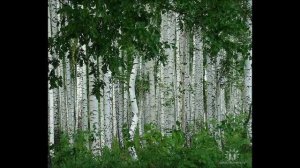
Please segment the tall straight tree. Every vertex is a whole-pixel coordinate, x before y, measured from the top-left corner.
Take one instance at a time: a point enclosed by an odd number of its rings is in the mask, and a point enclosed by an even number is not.
[[[204,110],[204,105],[203,86],[203,48],[202,50],[203,45],[201,39],[200,29],[197,29],[194,34],[194,39],[193,37],[194,43],[194,52],[195,72],[194,76],[195,75],[194,79],[195,83],[195,103],[194,108],[196,125],[200,124],[201,125],[203,124]]]
[[[174,100],[174,73],[175,69],[174,64],[174,46],[176,42],[175,35],[175,13],[171,11],[167,11],[167,16],[166,39],[170,46],[166,49],[166,53],[168,60],[167,58],[166,64],[164,67],[164,72],[165,92],[164,90],[165,98],[165,103],[164,103],[166,119],[166,129],[171,130],[174,125],[175,127]]]
[[[49,147],[52,144],[54,144],[54,125],[53,120],[54,116],[53,101],[54,100],[53,95],[53,89],[50,89],[51,86],[49,81],[48,86],[48,141]],[[51,37],[51,17],[49,9],[51,8],[48,8],[48,37]],[[51,72],[52,68],[53,68],[51,64],[49,64],[48,67],[48,71]],[[48,59],[51,60],[51,55],[49,51],[48,54]]]
[[[176,97],[175,102],[175,120],[180,122],[181,120],[180,115],[182,112],[182,108],[183,108],[182,104],[183,104],[182,86],[183,82],[182,83],[183,76],[182,78],[183,67],[182,63],[183,55],[183,48],[181,42],[182,44],[182,38],[181,36],[183,32],[180,30],[179,23],[179,15],[180,14],[176,13],[176,32],[175,30],[176,36],[176,56],[175,60],[176,78],[176,82],[175,93]]]
[[[130,141],[134,142],[133,141],[134,136],[136,127],[138,122],[138,109],[136,97],[135,90],[135,83],[137,74],[138,64],[138,58],[136,55],[133,62],[133,66],[131,72],[129,84],[129,91],[131,104],[132,110],[133,115],[130,128],[129,131],[130,137]],[[134,146],[129,147],[130,153],[133,159],[137,160],[137,155]]]
[[[110,149],[112,142],[112,122],[112,116],[111,105],[110,101],[111,91],[109,85],[111,78],[111,72],[109,69],[104,75],[104,84],[105,82],[104,91],[104,122],[105,140],[105,145],[107,145]]]
[[[53,99],[54,100],[50,102],[54,104],[49,108],[53,108],[53,115],[49,116],[51,120],[54,124],[53,132],[54,134],[54,144],[56,144],[59,142],[60,128],[61,123],[60,122],[60,110],[59,105],[60,107],[59,96],[59,87],[57,87],[53,89],[53,93],[51,96]],[[57,33],[59,29],[57,25],[59,18],[56,14],[57,10],[57,1],[53,0],[51,0],[49,5],[50,23],[50,27],[51,37],[55,36]],[[53,50],[51,54],[50,52],[51,57],[50,58],[53,66],[58,60],[58,57],[56,52],[54,51]],[[50,76],[53,72],[53,74],[58,74],[58,69],[57,69],[53,67],[52,68],[50,72]]]
[[[99,115],[98,102],[96,96],[92,94],[91,93],[93,86],[96,80],[94,76],[93,74],[89,75],[89,99],[90,121],[91,121],[90,130],[93,134],[92,145],[92,150],[94,154],[99,154],[100,146],[99,120]],[[93,66],[96,64],[96,60],[90,60],[92,61],[90,65],[94,65]],[[89,67],[92,68],[92,66]]]
[[[206,80],[207,88],[207,107],[206,122],[209,123],[211,119],[215,119],[215,111],[216,103],[215,105],[216,96],[215,75],[215,63],[211,56],[207,55],[206,57],[207,63],[206,67],[208,68],[206,69],[207,75],[207,82]],[[208,124],[208,128],[212,131],[212,125],[210,124]]]

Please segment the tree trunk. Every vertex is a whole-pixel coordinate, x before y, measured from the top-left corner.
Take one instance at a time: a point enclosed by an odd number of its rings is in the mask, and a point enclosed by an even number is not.
[[[141,86],[139,90],[137,90],[139,95],[138,106],[139,111],[138,115],[138,119],[139,135],[142,136],[143,134],[144,118],[145,115],[147,115],[147,111],[145,111],[145,102],[144,95],[145,93],[143,87],[145,86]],[[142,57],[140,57],[139,64],[139,76],[138,74],[140,81],[144,82],[144,71],[145,67],[143,63]]]
[[[150,60],[148,63],[149,67],[149,92],[150,96],[148,97],[150,100],[149,105],[150,107],[148,113],[150,113],[149,119],[147,118],[148,123],[152,123],[157,124],[157,115],[155,105],[155,100],[156,96],[155,91],[155,85],[154,68],[154,60]]]
[[[210,123],[208,125],[209,130],[212,132],[212,124],[209,122],[213,119],[215,119],[215,111],[216,107],[215,102],[216,97],[215,76],[215,66],[214,62],[210,56],[208,54],[207,57],[207,71],[206,69],[207,75],[207,80],[206,85],[207,83],[207,109],[206,122]]]
[[[138,59],[137,55],[134,59],[133,66],[131,72],[129,84],[129,91],[131,104],[132,110],[133,115],[130,128],[129,131],[130,137],[130,141],[133,142],[134,138],[135,131],[138,121],[138,109],[136,97],[135,92],[135,84],[137,73],[138,63]],[[131,146],[129,149],[131,155],[134,160],[137,160],[137,155],[134,146]]]
[[[183,68],[182,64],[183,52],[183,45],[181,44],[183,39],[182,37],[183,33],[180,29],[179,24],[179,14],[176,14],[176,57],[175,62],[176,76],[176,86],[175,93],[176,97],[175,102],[175,112],[176,112],[175,116],[175,120],[180,122],[182,125],[181,121],[182,121],[180,117],[182,113],[183,104],[182,86],[183,82],[182,81],[183,78],[182,77]]]
[[[100,154],[100,145],[99,128],[99,123],[98,102],[96,96],[92,94],[91,90],[92,91],[95,80],[96,80],[94,76],[93,75],[89,75],[89,102],[90,116],[91,125],[90,130],[93,136],[92,146],[92,150],[94,154]],[[96,60],[92,60],[92,62],[96,64]]]
[[[195,74],[194,78],[195,84],[195,107],[194,105],[195,111],[194,109],[195,115],[195,119],[196,129],[200,128],[199,126],[203,124],[204,110],[204,105],[203,86],[203,51],[202,49],[203,45],[201,39],[200,29],[196,31],[194,37],[194,49],[195,61],[194,59],[195,65]]]
[[[111,148],[112,140],[112,115],[110,99],[111,95],[110,85],[109,87],[111,80],[111,71],[108,69],[107,73],[104,74],[104,84],[105,82],[104,91],[104,122],[105,140],[105,145]]]

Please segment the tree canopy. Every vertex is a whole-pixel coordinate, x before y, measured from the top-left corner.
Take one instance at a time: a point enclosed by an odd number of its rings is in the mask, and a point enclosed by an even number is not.
[[[88,63],[92,68],[91,74],[97,74],[97,68],[93,62],[89,61],[92,57],[96,59],[102,56],[103,60],[102,71],[105,73],[108,67],[111,71],[113,76],[117,76],[120,67],[126,69],[131,68],[134,55],[137,51],[146,60],[150,60],[154,58],[159,61],[164,63],[167,58],[162,49],[174,46],[172,44],[160,41],[160,32],[161,14],[170,11],[176,11],[179,15],[180,27],[193,32],[201,30],[204,46],[204,50],[210,57],[215,58],[222,49],[226,51],[226,57],[222,61],[222,74],[229,76],[233,68],[239,71],[237,72],[243,73],[244,62],[249,57],[249,53],[251,46],[251,36],[249,26],[249,20],[251,16],[251,8],[248,0],[196,0],[192,1],[180,0],[168,1],[170,0],[142,0],[138,1],[130,0],[71,0],[67,2],[61,2],[62,6],[57,12],[63,17],[56,25],[60,25],[60,31],[53,37],[49,37],[49,50],[51,54],[55,53],[59,56],[49,61],[55,69],[65,57],[75,62],[72,63],[82,66],[83,62]],[[57,87],[61,84],[62,77],[57,76],[53,69],[50,73],[51,88]],[[96,87],[101,87],[104,83],[97,77],[100,75],[94,75],[98,81]],[[121,51],[126,52],[127,59],[118,56]],[[79,47],[84,45],[86,46],[86,53]],[[74,45],[75,40],[78,44]]]

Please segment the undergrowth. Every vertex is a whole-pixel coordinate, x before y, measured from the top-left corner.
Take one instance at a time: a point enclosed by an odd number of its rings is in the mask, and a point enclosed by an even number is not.
[[[124,128],[124,145],[122,148],[117,139],[113,140],[111,149],[104,147],[101,151],[101,156],[94,156],[88,146],[88,133],[83,132],[79,132],[74,135],[74,143],[70,144],[68,136],[62,133],[59,144],[51,147],[54,151],[54,156],[51,157],[51,167],[54,168],[138,168],[142,167],[149,168],[181,168],[185,167],[196,168],[219,168],[243,167],[247,168],[252,167],[252,152],[250,140],[247,135],[247,128],[245,125],[245,116],[241,115],[235,117],[231,115],[225,118],[222,122],[213,124],[213,133],[204,128],[197,131],[190,137],[191,141],[187,143],[185,133],[179,129],[172,131],[170,135],[164,137],[154,124],[145,125],[144,130],[144,135],[140,137],[137,129],[134,144],[138,157],[137,161],[132,160],[128,151],[128,147],[133,144],[128,141],[128,130]]]

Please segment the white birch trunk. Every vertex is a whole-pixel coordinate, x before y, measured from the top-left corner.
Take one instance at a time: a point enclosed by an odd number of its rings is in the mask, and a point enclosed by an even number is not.
[[[207,76],[207,111],[206,120],[209,124],[210,122],[210,120],[215,118],[215,106],[216,108],[215,104],[216,92],[215,81],[216,83],[215,76],[215,65],[213,61],[212,60],[208,54],[207,59],[207,70],[206,68]],[[212,131],[212,125],[210,124],[208,126],[209,130]]]
[[[93,75],[94,74],[90,75],[89,76],[89,99],[90,121],[90,130],[93,136],[92,146],[92,152],[96,155],[100,154],[100,144],[99,127],[99,122],[98,103],[97,99],[95,95],[92,95],[92,90],[95,79]],[[90,60],[92,61],[95,63],[97,62],[94,60]]]
[[[184,78],[187,76],[186,73],[186,59],[187,49],[186,45],[187,41],[186,36],[186,32],[184,31],[180,31],[179,29],[179,58],[177,58],[178,63],[176,64],[179,66],[179,70],[178,79],[179,80],[178,87],[178,92],[180,100],[178,100],[178,119],[181,124],[181,128],[185,133],[186,127],[186,109],[187,105],[186,96],[187,80]]]
[[[158,126],[160,130],[162,130],[161,123],[161,93],[160,88],[161,82],[160,67],[160,63],[157,68],[156,78],[157,80],[155,84],[155,108],[156,112],[155,110],[157,116],[156,120],[157,126]]]
[[[123,116],[123,122],[127,124],[128,125],[129,125],[128,118],[128,104],[129,96],[128,91],[127,87],[128,89],[128,85],[129,84],[125,83],[123,85],[124,90],[123,88],[124,99],[123,110],[124,108],[123,113],[124,118]]]
[[[196,31],[194,37],[194,53],[195,71],[194,77],[195,85],[195,107],[194,105],[195,111],[194,109],[195,114],[196,128],[200,128],[198,126],[203,124],[204,110],[204,105],[203,86],[203,51],[202,49],[203,45],[201,39],[200,29]]]
[[[88,86],[87,79],[88,73],[87,69],[86,64],[83,64],[82,70],[82,74],[81,79],[82,77],[82,93],[81,91],[82,95],[82,130],[84,131],[88,131],[89,127],[88,129],[88,119],[89,121],[88,116],[88,94],[87,90],[88,88],[87,84]]]
[[[196,104],[195,97],[195,84],[196,86],[195,79],[195,72],[196,66],[200,66],[198,65],[196,65],[196,56],[194,50],[193,51],[192,58],[190,74],[190,82],[191,80],[190,89],[190,115],[189,124],[191,128],[192,129],[196,128],[195,127],[195,102]],[[193,46],[192,48],[196,47],[194,46],[194,34],[192,34],[192,44],[188,43]],[[190,130],[192,131],[194,130]]]
[[[120,81],[117,81],[115,84],[115,99],[114,103],[115,102],[116,117],[117,135],[117,136],[119,143],[120,146],[123,146],[123,142],[122,127],[123,119],[122,110],[121,108],[123,107],[122,100],[121,88],[120,88],[121,86]]]
[[[52,93],[49,97],[53,100],[48,103],[52,103],[50,105],[50,112],[49,117],[50,131],[50,135],[51,135],[50,139],[52,142],[52,136],[53,136],[53,143],[57,144],[59,140],[60,128],[61,123],[60,118],[60,105],[59,88],[54,88],[56,89],[52,89],[50,93]],[[57,3],[55,0],[51,0],[49,6],[49,20],[48,18],[49,25],[49,27],[50,25],[48,34],[50,36],[48,37],[56,35],[58,30],[57,23],[57,22],[59,18],[57,14],[56,13],[58,9],[57,8]],[[58,58],[57,57],[55,51],[52,56],[49,53],[50,59]],[[57,75],[58,75],[59,70],[57,68],[55,71],[56,76]],[[49,67],[49,73],[50,71],[50,70],[54,67]],[[52,135],[52,131],[53,131],[53,135]]]
[[[124,83],[121,81],[119,81],[118,84],[119,89],[118,92],[118,100],[119,102],[117,108],[118,115],[117,113],[118,119],[118,135],[120,146],[123,147],[124,145],[123,138],[123,134],[122,129],[124,121],[124,107],[123,109],[124,105]],[[119,57],[122,58],[122,52],[120,49],[120,52]],[[119,72],[122,73],[122,67],[119,67]]]
[[[184,55],[183,59],[184,67],[183,65],[184,71],[184,102],[183,119],[183,123],[184,131],[186,134],[186,140],[188,145],[190,145],[189,141],[190,143],[191,134],[189,125],[191,120],[191,107],[190,105],[191,93],[190,89],[191,85],[190,64],[189,44],[189,32],[185,32],[185,37],[184,35],[185,41],[183,48],[184,46]]]
[[[145,100],[143,95],[146,94],[141,90],[137,91],[139,92],[139,98],[138,102],[139,100],[138,107],[139,111],[138,115],[138,119],[139,135],[142,136],[143,134],[143,129],[144,121],[143,123],[144,117],[145,114],[146,116],[147,111],[145,111],[144,104]],[[144,67],[145,69],[143,62],[142,57],[140,57],[139,64],[139,77],[141,80],[145,80],[143,79],[144,73]]]
[[[184,92],[183,93],[184,99],[183,104],[184,102],[184,107],[182,115],[182,125],[185,132],[187,132],[188,131],[187,126],[188,128],[189,117],[188,117],[190,113],[190,96],[189,92],[190,80],[189,67],[190,63],[189,63],[188,44],[188,34],[186,31],[183,35],[183,56],[183,70],[184,74],[183,79],[183,88]]]
[[[61,115],[61,129],[63,132],[67,132],[67,105],[66,84],[65,80],[63,80],[62,87],[60,90],[60,108],[62,112]],[[63,79],[65,79],[66,74],[65,72],[65,68],[64,61],[62,61],[62,63],[59,67],[59,75],[63,77]]]
[[[165,105],[164,92],[164,79],[163,66],[161,62],[160,66],[161,66],[160,70],[159,74],[160,72],[160,85],[159,83],[160,91],[160,126],[162,135],[166,134],[165,133],[165,114],[164,109],[165,111],[164,103]]]
[[[249,114],[248,132],[248,133],[251,138],[252,136],[252,61],[250,56],[250,59],[247,59],[245,65],[245,82],[244,86],[245,86],[244,90],[245,94],[245,100],[244,111],[248,114]]]
[[[54,107],[53,99],[54,101],[53,93],[53,89],[50,90],[50,81],[48,84],[48,142],[49,146],[53,144],[54,144],[54,112],[53,105]],[[48,6],[48,37],[49,37],[53,36],[50,34],[52,33],[51,30],[51,11],[49,7]],[[48,73],[52,70],[53,66],[49,64],[48,69]],[[50,53],[48,51],[48,59],[51,59],[52,57]],[[52,4],[50,2],[49,6]]]
[[[175,48],[173,47],[176,43],[176,39],[175,30],[176,23],[175,13],[169,10],[168,15],[168,26],[167,37],[172,46],[170,47],[168,53],[168,58],[167,65],[164,67],[169,69],[165,69],[165,73],[166,73],[165,77],[165,81],[167,84],[167,98],[166,98],[168,103],[166,110],[166,120],[167,128],[170,130],[175,127],[175,115],[174,108],[175,104],[174,89],[175,81],[174,77],[175,73],[175,60],[174,62],[175,57],[174,52],[175,54]]]
[[[165,66],[165,68],[161,62],[161,70],[160,68],[161,77],[160,75],[161,81],[161,113],[160,115],[161,131],[163,134],[165,133],[169,123],[167,122],[166,121],[166,114],[167,116],[166,111],[168,112],[168,109],[171,109],[167,107],[167,103],[168,94],[169,94],[167,90],[168,88],[168,80],[167,82],[169,76],[168,75],[168,64],[169,60],[168,60]],[[169,27],[168,22],[168,14],[169,12],[162,14],[161,19],[162,17],[161,26],[161,37],[160,41],[164,43],[168,43],[168,31]],[[165,48],[165,53],[168,57],[167,59],[171,59],[169,58],[170,54],[170,48]]]
[[[182,83],[183,85],[182,78],[182,63],[183,53],[180,54],[180,51],[181,53],[183,49],[182,46],[182,38],[181,36],[183,35],[180,29],[179,24],[179,14],[176,14],[176,60],[175,58],[176,64],[175,63],[176,73],[176,85],[175,92],[176,96],[175,103],[175,110],[176,114],[175,116],[175,120],[180,122],[182,125],[181,120],[181,116],[183,104],[182,101],[183,97],[182,92]]]
[[[138,121],[138,109],[136,97],[135,92],[135,83],[137,74],[138,62],[138,58],[136,55],[133,62],[133,66],[131,72],[129,84],[129,91],[131,104],[132,110],[133,115],[130,128],[129,131],[130,137],[130,141],[132,141],[133,142],[135,131]],[[137,160],[137,155],[134,146],[131,146],[129,149],[131,155],[134,160]]]
[[[100,96],[99,105],[99,120],[100,126],[99,124],[100,138],[100,145],[102,149],[105,145],[105,124],[104,120],[105,122],[104,116],[105,118],[104,113],[104,101],[105,97],[104,93],[104,89],[100,88],[100,92],[102,96],[101,98]],[[102,57],[99,57],[99,65],[98,65],[100,70],[99,71],[99,78],[103,80],[104,78],[104,77],[103,73],[101,69],[102,65]]]
[[[249,116],[248,130],[248,134],[251,139],[252,137],[252,49],[250,49],[250,57],[246,60],[245,65],[244,71],[245,75],[245,82],[244,86],[245,86],[244,90],[245,100],[245,112],[248,112]],[[248,22],[248,26],[250,30],[252,36],[252,23],[249,17]],[[249,1],[249,5],[252,9],[252,1]]]
[[[83,85],[82,76],[82,71],[83,71],[82,67],[78,66],[77,67],[77,80],[76,78],[77,83],[76,90],[77,88],[76,95],[76,99],[77,105],[76,103],[77,119],[76,128],[80,130],[82,130],[83,126],[82,121],[82,106],[83,108],[82,101],[83,103],[82,99],[83,95],[82,97],[82,89]]]
[[[53,99],[54,101],[53,93],[53,89],[49,90],[48,91],[48,134],[49,146],[53,144],[54,144],[54,106]],[[50,89],[50,86],[49,87]]]
[[[127,81],[123,84],[124,103],[123,106],[124,111],[123,109],[123,122],[126,123],[128,128],[129,128],[129,126],[130,122],[129,124],[128,108],[129,104],[128,106],[129,99],[128,86],[129,88],[128,84],[129,85]],[[125,62],[127,61],[126,54],[121,55],[123,56]],[[126,70],[125,68],[124,73],[127,78],[128,71],[127,73],[127,69]]]
[[[104,81],[105,85],[104,90],[104,122],[105,140],[105,145],[111,148],[112,140],[112,131],[113,133],[112,126],[112,115],[110,99],[111,95],[110,85],[111,77],[111,72],[109,69],[104,75]]]
[[[117,115],[116,111],[115,90],[115,86],[116,86],[115,82],[111,82],[110,85],[110,104],[112,105],[110,105],[112,109],[111,108],[112,114],[112,125],[113,137],[114,139],[117,135],[117,118],[116,113]]]
[[[154,60],[150,60],[148,63],[149,67],[149,97],[149,103],[150,109],[149,107],[148,113],[150,113],[149,119],[147,118],[148,123],[158,124],[157,123],[157,115],[155,105],[155,97],[156,99],[155,88],[154,67]]]

